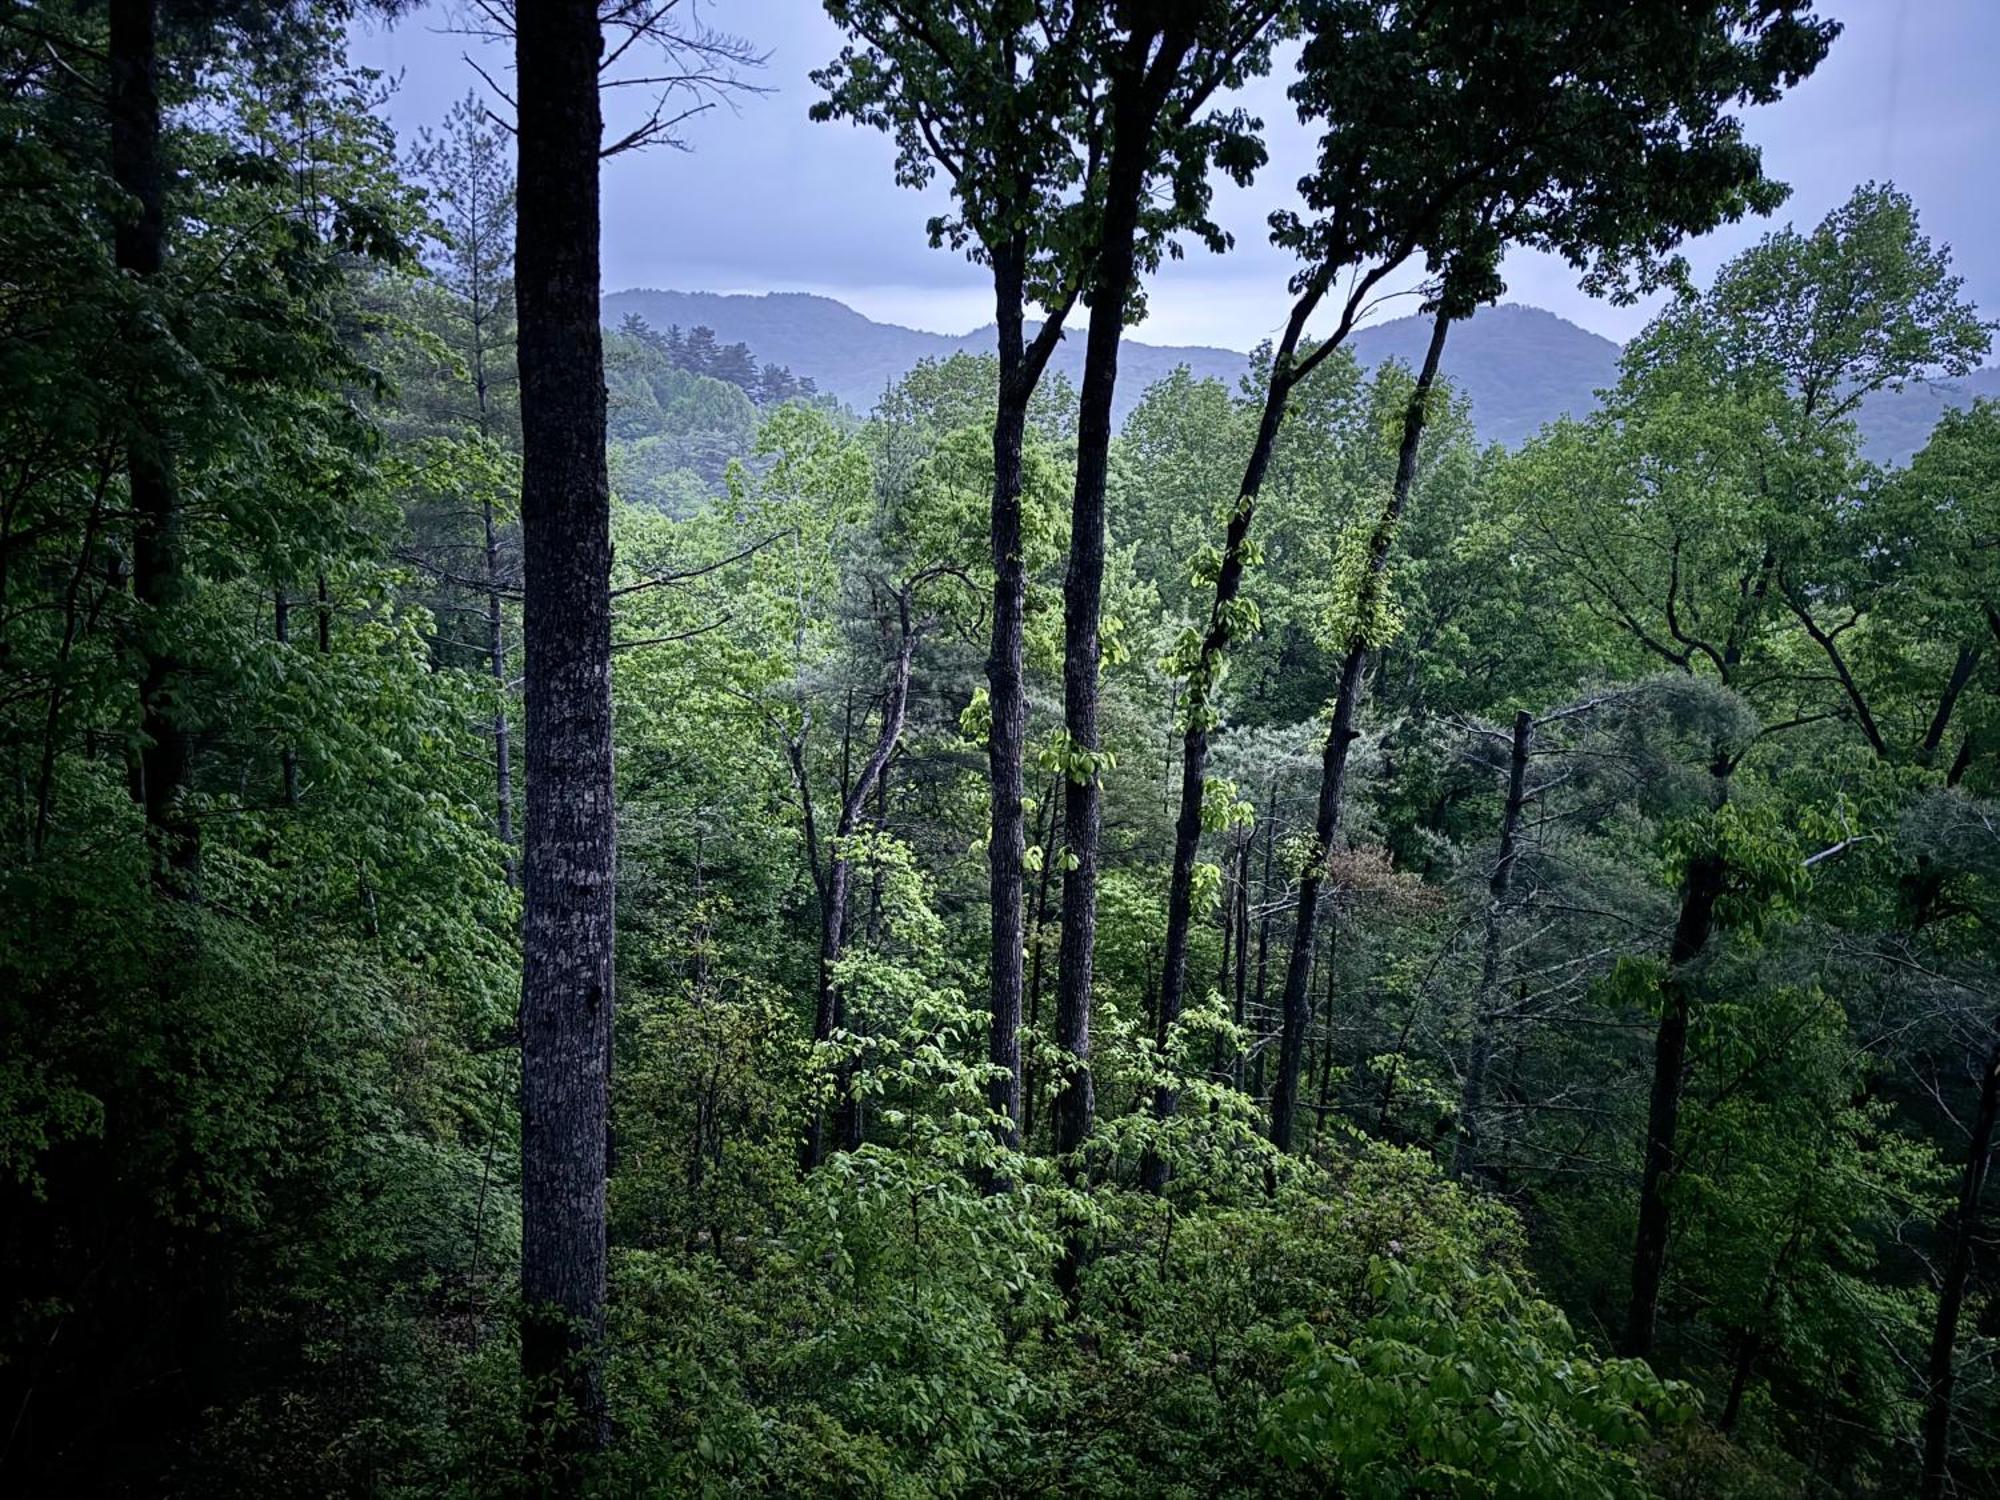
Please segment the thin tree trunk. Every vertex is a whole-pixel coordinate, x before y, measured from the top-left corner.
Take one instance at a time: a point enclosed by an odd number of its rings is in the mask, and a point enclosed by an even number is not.
[[[814,1041],[824,1043],[845,1023],[844,997],[834,974],[844,949],[847,906],[853,867],[847,847],[902,735],[917,632],[911,618],[911,593],[907,587],[898,599],[900,635],[885,687],[881,723],[877,738],[852,785],[846,789],[829,856],[828,873],[823,885],[819,986]],[[839,1149],[850,1150],[860,1145],[860,1111],[852,1095],[852,1067],[845,1064],[838,1072],[836,1091],[836,1138]],[[817,1112],[810,1126],[805,1165],[816,1168],[824,1158],[823,1127]]]
[[[1804,1237],[1805,1226],[1802,1219],[1795,1226],[1768,1273],[1754,1326],[1741,1330],[1728,1391],[1717,1425],[1719,1432],[1725,1436],[1731,1434],[1740,1416],[1751,1373],[1763,1347],[1765,1332],[1778,1299],[1785,1286],[1785,1274]]]
[[[1477,1167],[1479,1147],[1479,1117],[1484,1105],[1484,1084],[1492,1046],[1492,998],[1499,980],[1506,909],[1514,866],[1518,858],[1517,840],[1525,801],[1534,719],[1523,710],[1516,715],[1512,730],[1507,793],[1503,811],[1498,857],[1488,883],[1488,903],[1485,911],[1480,974],[1472,1005],[1472,1042],[1463,1086],[1452,1172],[1461,1181]]]
[[[1660,988],[1664,1008],[1656,1035],[1654,1067],[1627,1325],[1620,1352],[1629,1358],[1651,1357],[1670,1226],[1667,1195],[1676,1159],[1678,1120],[1682,1099],[1693,990],[1687,968],[1706,948],[1713,930],[1715,909],[1727,871],[1718,854],[1704,854],[1691,861],[1684,880],[1680,910],[1670,950],[1668,973]]]
[[[1186,685],[1181,784],[1169,887],[1160,997],[1161,1033],[1179,1019],[1185,1004],[1193,877],[1199,854],[1210,730],[1219,716],[1213,705],[1226,654],[1239,622],[1238,602],[1246,570],[1248,540],[1261,490],[1297,377],[1294,362],[1306,321],[1322,299],[1327,282],[1317,277],[1295,304],[1274,356],[1257,433],[1225,532],[1224,550],[1207,627]],[[1177,1094],[1164,1086],[1155,1093],[1154,1110],[1161,1119],[1170,1118],[1177,1108]],[[1151,1163],[1143,1178],[1148,1190],[1156,1192],[1164,1185],[1163,1167]]]
[[[514,852],[513,782],[510,725],[507,709],[508,694],[507,657],[500,579],[499,543],[491,499],[482,503],[485,565],[489,671],[495,685],[496,701],[493,723],[496,783],[496,835],[505,848],[505,872],[509,886],[515,885],[518,874]],[[483,408],[483,376],[480,389]]]
[[[1275,850],[1275,829],[1267,829],[1262,867],[1258,889],[1258,908],[1255,996],[1255,1019],[1261,1035],[1269,1022],[1268,993],[1269,941],[1273,915],[1270,903],[1271,876]],[[1257,1049],[1252,1091],[1255,1097],[1263,1097],[1266,1066],[1267,1048],[1261,1045]],[[1246,892],[1243,940],[1247,944],[1249,935],[1248,897]]]
[[[1996,1117],[2000,1117],[2000,1040],[1986,1060],[1958,1204],[1953,1218],[1950,1243],[1927,1365],[1923,1449],[1922,1500],[1942,1500],[1948,1480],[1956,1339],[1977,1236],[1981,1199],[1993,1151]]]
[[[135,792],[144,809],[158,880],[184,889],[199,864],[198,832],[180,804],[191,773],[192,739],[173,701],[183,669],[172,647],[173,614],[185,592],[182,521],[168,437],[160,428],[157,400],[135,399],[135,420],[128,438],[128,479],[134,522],[131,587],[140,611],[138,642],[142,662],[139,698],[143,744],[138,756]],[[112,0],[109,16],[110,152],[113,179],[122,191],[137,200],[137,216],[121,219],[114,236],[117,268],[144,281],[157,276],[165,265],[165,226],[155,0]]]
[[[1237,859],[1237,873],[1231,917],[1234,939],[1232,1020],[1239,1030],[1247,1028],[1250,1018],[1248,1014],[1249,890],[1248,883],[1251,853],[1254,843],[1254,831],[1241,842]],[[1233,1070],[1234,1086],[1240,1091],[1244,1088],[1246,1055],[1239,1048]],[[1256,1051],[1259,1045],[1253,1036],[1252,1051]]]
[[[608,1434],[600,1371],[606,1280],[605,1177],[612,1033],[615,846],[610,686],[609,493],[605,446],[606,401],[599,316],[599,27],[596,0],[541,0],[517,8],[519,240],[518,337],[523,437],[522,512],[527,773],[522,993],[523,1371],[533,1401],[531,1429],[553,1434],[540,1460],[566,1488],[575,1486],[574,1453],[603,1446]]]
[[[1337,897],[1329,915],[1325,960],[1326,976],[1323,998],[1323,1033],[1321,1063],[1316,1103],[1317,1115],[1316,1130],[1323,1129],[1330,1108],[1334,1065],[1334,1005],[1340,914]]]
[[[288,736],[281,749],[281,774],[283,801],[288,808],[295,808],[299,805],[300,795],[297,752]],[[274,636],[279,645],[288,647],[290,640],[290,599],[286,587],[280,584],[274,592]]]
[[[1293,1149],[1305,1035],[1311,1019],[1308,983],[1319,895],[1340,828],[1345,777],[1351,743],[1358,733],[1359,700],[1370,648],[1366,638],[1357,635],[1343,660],[1332,718],[1324,745],[1313,851],[1300,878],[1294,937],[1285,979],[1278,1076],[1271,1103],[1271,1140],[1282,1152]],[[1389,502],[1370,540],[1363,589],[1377,587],[1386,569],[1391,543],[1415,480],[1417,456],[1451,315],[1442,308],[1435,315],[1430,340],[1405,412],[1395,479]]]

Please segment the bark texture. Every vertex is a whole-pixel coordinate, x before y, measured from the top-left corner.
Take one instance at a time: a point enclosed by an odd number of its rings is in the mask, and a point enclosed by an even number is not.
[[[614,822],[610,687],[609,494],[605,447],[606,398],[599,317],[599,26],[596,0],[540,0],[517,8],[519,238],[517,256],[523,467],[522,496],[527,800],[522,865],[525,901],[522,998],[523,1368],[541,1426],[552,1429],[555,1453],[542,1456],[561,1476],[575,1472],[567,1454],[604,1444],[606,1427],[599,1357],[606,1285],[605,1178],[613,991]],[[555,1421],[558,1394],[575,1420]]]
[[[1139,225],[1154,134],[1168,92],[1193,43],[1192,33],[1135,28],[1112,86],[1112,142],[1089,297],[1090,311],[1079,397],[1078,435],[1069,560],[1064,589],[1064,708],[1068,751],[1085,762],[1071,768],[1064,788],[1066,844],[1058,982],[1057,1043],[1068,1055],[1067,1070],[1055,1107],[1055,1150],[1066,1156],[1078,1151],[1094,1127],[1094,1089],[1089,1063],[1102,779],[1092,759],[1101,751],[1098,723],[1101,609],[1105,560],[1105,499],[1118,358],[1128,300],[1135,279]]]

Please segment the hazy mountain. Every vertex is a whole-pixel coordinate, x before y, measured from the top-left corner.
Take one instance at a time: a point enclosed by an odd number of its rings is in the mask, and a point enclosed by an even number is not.
[[[1517,444],[1560,415],[1583,416],[1596,406],[1596,391],[1615,383],[1620,346],[1542,309],[1516,304],[1504,304],[1482,310],[1450,332],[1440,368],[1471,402],[1473,421],[1483,440]],[[1410,316],[1356,331],[1349,345],[1365,368],[1392,357],[1414,366],[1421,361],[1433,327],[1428,317]]]
[[[708,326],[722,343],[745,342],[760,361],[774,361],[810,378],[858,412],[869,411],[887,387],[925,357],[943,358],[960,351],[991,352],[994,332],[990,326],[955,337],[872,321],[835,299],[804,293],[723,294],[631,289],[606,295],[603,301],[603,320],[612,327],[634,312],[656,328]],[[1212,347],[1151,345],[1127,339],[1121,348],[1117,415],[1122,419],[1146,387],[1185,363],[1199,375],[1235,381],[1248,367],[1244,353]],[[1060,347],[1051,364],[1075,381],[1080,377],[1083,354],[1081,328]]]
[[[1900,392],[1881,392],[1863,402],[1859,416],[1866,454],[1879,463],[1903,462],[1924,445],[1932,428],[1946,408],[1963,408],[1976,399],[2000,400],[2000,366],[1978,370],[1962,380],[1911,385]]]
[[[991,350],[991,328],[953,336],[876,322],[831,298],[806,293],[720,294],[639,289],[606,295],[602,317],[612,326],[633,312],[657,328],[709,326],[723,343],[744,342],[758,359],[788,366],[860,412],[869,410],[887,386],[923,358]],[[1443,370],[1468,397],[1481,438],[1514,445],[1560,414],[1583,415],[1595,406],[1595,392],[1616,380],[1619,345],[1541,309],[1505,303],[1482,311],[1451,333]],[[1987,369],[1963,381],[1879,394],[1864,405],[1862,419],[1868,454],[1880,462],[1903,460],[1919,447],[1942,411],[1982,395],[2000,398],[2000,369]],[[1162,346],[1127,337],[1121,349],[1117,413],[1121,419],[1148,385],[1185,363],[1196,375],[1236,382],[1248,365],[1243,352],[1207,346]],[[1359,330],[1350,345],[1365,366],[1393,357],[1415,364],[1429,335],[1428,319],[1412,316]],[[1081,334],[1065,339],[1052,364],[1075,380],[1081,372]]]

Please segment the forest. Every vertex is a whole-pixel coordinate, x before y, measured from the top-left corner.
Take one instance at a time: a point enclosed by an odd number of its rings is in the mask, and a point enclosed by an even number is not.
[[[741,342],[600,315],[602,162],[648,149],[664,215],[692,115],[760,90],[760,45],[691,0],[468,0],[465,101],[402,140],[352,38],[411,7],[375,0],[11,0],[0,27],[0,1492],[21,1496],[927,1495],[1629,1497],[2000,1496],[2000,941],[2000,403],[1948,410],[1906,463],[1863,454],[1865,399],[1979,369],[1995,330],[1896,185],[1864,181],[1828,216],[1794,221],[1744,128],[1843,44],[1816,0],[825,0],[847,43],[816,70],[797,130],[874,132],[939,204],[929,240],[990,286],[991,352],[920,362],[859,411]],[[1509,251],[1549,251],[1606,299],[1666,293],[1592,413],[1485,445],[1448,373],[1451,330],[1501,298]],[[1240,384],[1175,373],[1114,421],[1120,344],[1167,259],[1228,252],[1216,184],[1251,179],[1280,135],[1309,141],[1311,166],[1269,228],[1293,266]],[[1364,368],[1347,341],[1400,288],[1429,328],[1423,359]],[[1761,217],[1752,246],[1701,277],[1677,253],[1689,237]],[[1257,119],[1236,101],[1258,77],[1283,83],[1285,118]]]

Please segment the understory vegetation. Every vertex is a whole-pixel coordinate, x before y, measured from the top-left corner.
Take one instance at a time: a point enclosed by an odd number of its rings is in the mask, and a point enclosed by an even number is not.
[[[821,115],[891,132],[907,179],[953,187],[939,242],[973,252],[1002,305],[995,353],[918,364],[860,413],[707,329],[603,332],[595,458],[607,484],[603,656],[556,680],[551,570],[570,556],[537,499],[554,357],[600,337],[591,319],[550,336],[536,90],[524,4],[517,124],[470,97],[420,140],[394,139],[381,81],[345,58],[356,7],[115,2],[10,6],[0,26],[0,1485],[8,1494],[1777,1496],[2000,1494],[2000,1283],[1986,1183],[2000,1089],[2000,406],[1950,411],[1905,466],[1862,457],[1862,398],[1979,366],[1992,332],[1903,193],[1868,183],[1821,223],[1782,220],[1704,284],[1675,277],[1674,242],[1780,200],[1729,111],[1776,98],[1834,42],[1808,5],[1565,0],[1500,26],[1477,5],[1199,4],[1200,24],[1007,5],[830,4],[854,48],[818,75]],[[1278,56],[1322,158],[1280,240],[1300,255],[1291,320],[1230,385],[1181,372],[1152,386],[1114,433],[1097,353],[1078,385],[1040,372],[1057,334],[1113,351],[1145,271],[1209,224],[1206,176],[1258,166],[1257,123],[1213,104]],[[1562,253],[1600,288],[1671,290],[1593,414],[1484,447],[1452,382],[1447,328],[1501,295],[1500,255],[1521,244]],[[550,918],[553,806],[609,851],[615,803],[615,924]],[[1418,282],[1431,359],[1364,369],[1342,342],[1387,273]],[[749,50],[611,5],[603,21],[720,78]],[[607,802],[572,774],[570,699],[608,681]],[[555,1154],[543,1082],[559,1056],[609,1104]],[[604,1255],[597,1303],[536,1228],[548,1202]],[[552,967],[589,932],[615,985]]]

